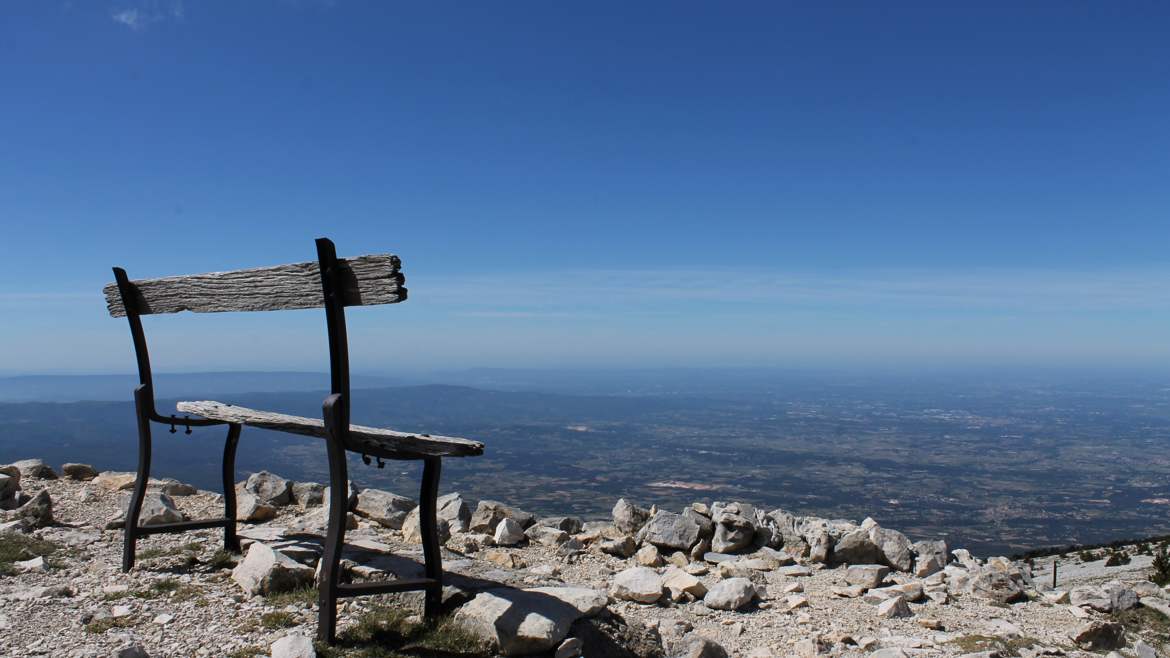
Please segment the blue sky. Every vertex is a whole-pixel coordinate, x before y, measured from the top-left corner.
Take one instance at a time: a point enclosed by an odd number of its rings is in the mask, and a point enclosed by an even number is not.
[[[355,366],[369,370],[510,366],[1114,364],[1169,366],[1170,358],[1170,7],[1163,3],[984,3],[964,8],[940,4],[622,3],[138,2],[13,1],[0,7],[0,272],[0,372],[130,371],[126,323],[105,317],[100,291],[115,263],[142,278],[312,259],[314,236],[330,235],[345,254],[392,251],[402,256],[412,298],[401,306],[356,310],[352,315]],[[319,313],[152,317],[148,328],[159,369],[320,368],[326,364]]]

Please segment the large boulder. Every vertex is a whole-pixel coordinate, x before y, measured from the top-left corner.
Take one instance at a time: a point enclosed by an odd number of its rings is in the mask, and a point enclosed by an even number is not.
[[[292,484],[291,498],[293,502],[302,508],[315,507],[324,504],[324,495],[326,487],[320,483],[314,482],[296,482]]]
[[[294,590],[312,583],[314,576],[314,569],[298,562],[260,542],[254,542],[250,547],[245,557],[232,571],[232,578],[248,595],[269,594]]]
[[[724,579],[709,589],[703,599],[705,604],[709,608],[721,610],[739,610],[748,606],[757,597],[757,591],[754,584],[747,578],[739,577]]]
[[[997,604],[1007,604],[1022,600],[1026,598],[1024,590],[1009,574],[993,569],[984,569],[971,579],[967,586],[969,593]]]
[[[352,512],[356,509],[359,497],[359,490],[354,484],[352,480],[347,481],[347,510]],[[322,503],[327,509],[330,505],[331,487],[327,486],[323,489]]]
[[[614,525],[622,532],[632,535],[639,531],[649,518],[649,511],[631,503],[624,498],[619,498],[612,510]]]
[[[943,570],[946,566],[949,554],[947,543],[941,539],[932,541],[920,541],[913,544],[912,549],[916,557],[914,564],[914,575],[921,579]]]
[[[7,522],[16,522],[25,529],[46,527],[53,524],[52,503],[51,497],[47,490],[42,489],[41,491],[12,511],[7,511],[0,513],[0,520]]]
[[[289,504],[292,498],[292,483],[288,480],[266,471],[261,471],[250,475],[240,488],[253,494],[264,504],[275,506],[281,506]]]
[[[1103,651],[1117,649],[1126,645],[1125,627],[1119,622],[1099,620],[1092,620],[1078,628],[1070,634],[1071,639],[1081,648],[1090,650]]]
[[[642,528],[639,535],[643,541],[648,542],[660,548],[688,551],[699,539],[700,527],[694,520],[683,515],[665,511],[658,511]]]
[[[832,551],[832,560],[838,564],[872,564],[882,562],[884,557],[883,553],[871,538],[869,530],[863,527],[843,534],[836,542]]]
[[[710,541],[714,537],[715,524],[709,515],[695,509],[693,505],[683,509],[682,516],[691,520],[699,526],[699,538]]]
[[[451,493],[438,497],[437,502],[437,517],[447,521],[450,532],[467,532],[470,528],[471,512],[467,504],[459,493]]]
[[[423,541],[420,518],[420,513],[421,507],[416,507],[409,512],[404,521],[401,529],[403,534],[404,540],[410,543],[422,544]],[[437,520],[437,532],[440,545],[444,544],[451,538],[451,528],[450,523],[447,518],[439,517]]]
[[[851,565],[846,569],[845,578],[846,582],[852,585],[857,585],[865,588],[870,589],[880,586],[890,571],[889,567],[882,565],[874,565]]]
[[[10,506],[6,506],[0,505],[0,509],[10,509],[17,507],[17,495],[20,490],[19,481],[19,476],[14,477],[7,474],[0,474],[0,502],[5,501],[12,501]]]
[[[751,517],[741,512],[735,503],[714,514],[715,529],[712,541],[712,550],[719,553],[732,553],[750,546],[754,537],[755,527]]]
[[[64,463],[61,469],[63,474],[70,479],[82,481],[90,481],[97,477],[98,473],[91,465],[76,463]]]
[[[45,479],[50,480],[57,479],[57,475],[52,468],[47,465],[40,459],[26,459],[11,463],[19,471],[22,478],[37,479]]]
[[[613,578],[610,589],[610,593],[614,598],[648,604],[658,601],[663,593],[663,580],[654,569],[643,567],[636,567],[620,572]]]
[[[524,590],[501,588],[484,591],[456,611],[455,620],[470,633],[498,646],[502,655],[509,656],[546,652],[554,648],[564,639],[573,623],[580,618],[596,614],[605,607],[606,598],[603,592],[581,588],[563,587],[549,587]]]
[[[263,522],[273,519],[276,515],[277,511],[274,506],[266,504],[254,493],[242,488],[236,495],[236,506],[237,520],[254,523]]]
[[[139,517],[138,526],[158,525],[183,521],[188,518],[183,512],[179,510],[174,501],[169,495],[161,492],[148,490],[145,494]],[[119,516],[113,519],[106,524],[107,529],[124,527],[126,515],[131,499],[131,495],[123,495],[120,506],[122,511]]]
[[[510,518],[503,518],[497,525],[493,535],[493,539],[497,545],[506,546],[514,546],[519,544],[525,540],[526,536],[523,529],[518,522]]]
[[[108,491],[125,491],[133,488],[137,477],[135,473],[131,472],[125,472],[105,471],[100,473],[91,482],[95,485]]]
[[[415,500],[379,489],[363,489],[358,496],[358,501],[354,512],[383,526],[395,529],[401,529],[408,514],[416,505]]]
[[[880,561],[898,571],[909,572],[913,566],[913,554],[911,550],[911,542],[903,533],[875,525],[869,532],[871,541],[879,550],[881,557]]]

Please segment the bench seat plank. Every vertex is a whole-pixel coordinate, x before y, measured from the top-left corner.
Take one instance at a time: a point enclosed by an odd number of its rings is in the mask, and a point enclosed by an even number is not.
[[[301,263],[231,271],[130,281],[135,289],[137,310],[141,315],[187,311],[201,313],[284,310],[322,307],[324,302],[319,264],[315,262]],[[353,306],[397,303],[406,299],[407,295],[399,257],[391,254],[377,254],[338,260],[343,285],[345,306]],[[103,287],[109,314],[114,317],[126,316],[118,285],[111,283]]]
[[[416,458],[434,456],[477,456],[483,453],[484,443],[462,438],[399,432],[393,430],[351,425],[349,449],[374,455],[381,455],[393,458]],[[177,404],[178,411],[220,421],[316,437],[325,438],[324,420],[258,410],[212,401],[184,401]]]

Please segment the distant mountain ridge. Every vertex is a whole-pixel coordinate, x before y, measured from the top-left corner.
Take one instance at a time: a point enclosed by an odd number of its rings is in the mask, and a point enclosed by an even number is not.
[[[242,371],[222,372],[170,373],[154,373],[156,397],[185,398],[256,392],[295,392],[325,390],[329,387],[329,376],[326,372]],[[134,387],[138,385],[137,374],[120,374],[72,375],[31,375],[0,377],[0,402],[32,402],[123,401],[131,399]],[[353,388],[371,388],[401,385],[403,380],[389,377],[354,375],[352,381]]]

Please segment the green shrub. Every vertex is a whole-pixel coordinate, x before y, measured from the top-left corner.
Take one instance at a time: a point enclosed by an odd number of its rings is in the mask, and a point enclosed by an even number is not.
[[[1151,572],[1149,580],[1161,586],[1165,586],[1170,583],[1170,551],[1168,551],[1167,544],[1164,543],[1159,546],[1154,555]]]
[[[1130,563],[1131,559],[1128,553],[1124,551],[1112,551],[1109,555],[1105,563],[1105,567],[1112,567],[1125,565]]]

